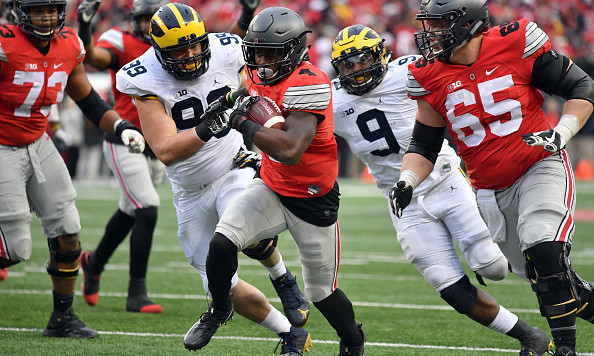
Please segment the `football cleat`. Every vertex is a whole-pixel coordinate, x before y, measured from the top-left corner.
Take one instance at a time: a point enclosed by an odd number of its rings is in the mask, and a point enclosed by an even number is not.
[[[201,315],[200,319],[189,329],[184,338],[184,345],[188,350],[193,351],[198,350],[207,345],[219,327],[231,320],[234,314],[233,307],[227,312],[220,312],[213,309],[211,305],[207,311]]]
[[[152,302],[147,295],[140,295],[142,296],[130,297],[127,298],[126,306],[126,310],[130,312],[149,313],[159,314],[163,313],[163,307],[160,305]]]
[[[554,356],[575,356],[577,355],[576,352],[567,347],[563,346],[561,346],[557,348],[554,354]]]
[[[364,355],[364,351],[366,340],[364,332],[362,330],[362,325],[361,323],[357,323],[357,327],[359,330],[363,338],[363,340],[361,344],[357,346],[353,346],[349,347],[345,346],[341,339],[339,346],[339,352],[338,356],[362,356]]]
[[[0,281],[2,281],[6,279],[7,277],[7,268],[0,268]]]
[[[138,278],[136,279],[131,279],[129,283],[128,290],[128,295],[126,305],[126,310],[131,312],[150,313],[156,313],[158,314],[163,313],[163,308],[158,304],[152,302],[149,298],[147,294],[146,282],[145,278]]]
[[[295,278],[288,269],[284,275],[274,280],[270,278],[275,289],[282,303],[285,315],[289,321],[293,326],[300,327],[304,326],[308,321],[310,313],[310,307],[307,299],[303,291],[299,287]]]
[[[537,327],[532,328],[532,333],[522,340],[521,350],[519,354],[521,356],[540,356],[546,354],[552,354],[552,350],[554,345],[546,333]]]
[[[100,278],[100,274],[94,273],[89,261],[90,256],[91,252],[85,251],[87,252],[82,252],[79,258],[81,267],[83,272],[83,281],[81,287],[83,295],[83,298],[88,305],[93,306],[97,304],[99,298]]]
[[[95,330],[88,327],[74,313],[71,305],[64,313],[54,310],[46,327],[43,331],[43,336],[50,337],[73,338],[82,338],[91,339],[99,337],[99,333]]]
[[[278,356],[302,356],[304,352],[309,352],[309,349],[312,345],[310,334],[304,329],[291,326],[290,331],[286,333],[278,334],[281,338],[277,347],[281,344],[281,352]],[[276,348],[273,353],[275,356]]]

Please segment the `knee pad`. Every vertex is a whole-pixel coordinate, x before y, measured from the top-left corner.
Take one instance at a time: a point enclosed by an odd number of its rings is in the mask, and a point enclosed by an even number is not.
[[[546,318],[553,319],[561,318],[576,312],[581,305],[577,281],[579,277],[572,268],[568,256],[568,246],[566,243],[554,242],[544,242],[530,248],[525,251],[526,259],[526,274],[530,278],[533,291],[537,294],[541,315]]]
[[[461,314],[468,314],[472,309],[476,302],[478,291],[471,283],[468,277],[465,274],[462,278],[452,285],[446,288],[440,292],[441,297],[458,312]]]
[[[79,257],[82,250],[79,241],[77,249],[64,252],[60,252],[60,243],[58,238],[47,239],[50,253],[50,257],[47,263],[46,267],[48,274],[59,278],[70,279],[77,277],[79,269]],[[73,264],[72,268],[59,267],[57,263],[62,263]]]
[[[31,238],[20,238],[16,243],[12,244],[12,250],[10,255],[10,259],[16,263],[28,260],[30,258],[32,251],[32,242]]]
[[[494,281],[498,281],[502,280],[507,276],[508,272],[508,262],[506,258],[502,255],[501,257],[489,265],[479,269],[474,272],[481,277],[483,277]]]
[[[253,259],[260,260],[265,260],[269,258],[273,253],[276,246],[277,246],[278,236],[275,236],[272,238],[262,240],[258,243],[256,247],[252,248],[247,248],[242,251],[245,255]]]
[[[215,235],[211,241],[209,245],[209,256],[211,252],[219,255],[220,256],[227,256],[234,253],[237,253],[237,246],[225,236],[219,233],[215,233]]]

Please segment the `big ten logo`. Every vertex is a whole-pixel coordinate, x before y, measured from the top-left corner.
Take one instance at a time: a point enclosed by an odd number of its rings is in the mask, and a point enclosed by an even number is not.
[[[461,81],[457,81],[453,83],[452,83],[447,86],[448,91],[450,91],[450,92],[462,86],[462,85]]]
[[[187,90],[186,89],[182,89],[184,90],[181,90],[173,94],[173,95],[175,99],[179,98],[188,94]]]
[[[25,69],[28,70],[37,70],[37,63],[29,63],[25,64]]]

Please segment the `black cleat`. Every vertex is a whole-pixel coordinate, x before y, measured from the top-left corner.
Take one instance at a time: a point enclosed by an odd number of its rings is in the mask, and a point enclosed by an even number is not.
[[[546,354],[552,354],[553,344],[549,337],[545,332],[540,329],[536,327],[532,327],[532,331],[527,337],[522,340],[521,350],[519,354],[521,356],[540,356]]]
[[[298,286],[295,278],[288,269],[284,275],[274,280],[271,279],[273,285],[282,303],[285,315],[289,321],[293,326],[300,327],[304,326],[308,321],[310,313],[310,307],[307,299],[304,293]]]
[[[50,337],[73,338],[84,338],[91,339],[99,337],[99,333],[95,330],[88,327],[74,314],[72,306],[71,305],[64,313],[54,310],[46,327],[43,332],[43,336]]]
[[[186,348],[191,351],[199,350],[200,349],[207,345],[219,327],[233,318],[233,306],[229,312],[221,312],[214,310],[211,305],[206,312],[202,314],[198,322],[193,325],[186,334],[184,338],[184,344]]]
[[[362,330],[362,325],[361,323],[357,323],[357,327],[359,330],[363,338],[363,340],[361,344],[357,346],[354,346],[348,347],[344,345],[342,340],[340,341],[339,348],[339,355],[337,356],[363,356],[364,354],[365,343],[366,341],[364,332]]]
[[[554,356],[575,356],[577,355],[576,352],[567,347],[563,346],[561,346],[557,348],[554,354]]]
[[[302,356],[304,352],[309,352],[309,349],[312,345],[310,334],[305,329],[292,326],[289,332],[280,334],[281,340],[277,346],[281,345],[281,352],[278,356]],[[273,354],[275,354],[276,348]]]

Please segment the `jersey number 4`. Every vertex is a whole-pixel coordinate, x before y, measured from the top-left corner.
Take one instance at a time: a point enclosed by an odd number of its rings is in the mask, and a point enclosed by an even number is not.
[[[43,89],[45,81],[45,72],[39,72],[19,71],[17,70],[14,77],[13,84],[21,86],[27,83],[33,84],[29,92],[22,105],[14,110],[14,115],[21,117],[31,117],[31,109],[37,100]],[[64,71],[58,71],[51,74],[47,81],[47,88],[57,87],[55,86],[60,83],[60,89],[57,93],[55,103],[61,102],[64,96],[64,89],[68,80],[68,74]],[[41,113],[46,117],[49,113],[52,105],[47,105],[40,108]]]
[[[478,91],[485,112],[495,117],[500,117],[500,119],[492,121],[486,125],[494,135],[502,137],[519,130],[522,120],[521,102],[513,99],[504,99],[495,103],[494,93],[502,91],[511,88],[514,84],[511,74],[480,83],[478,83]],[[447,111],[447,117],[451,124],[453,131],[457,134],[457,138],[469,147],[477,146],[486,138],[486,130],[484,125],[477,116],[467,113],[457,116],[454,113],[456,106],[461,104],[468,106],[478,104],[474,93],[466,89],[462,89],[448,94],[445,104]],[[506,121],[501,121],[504,117]]]

